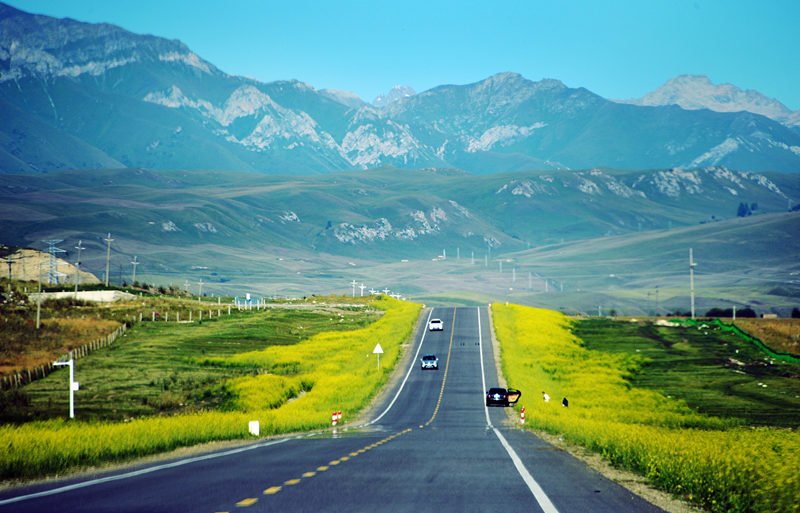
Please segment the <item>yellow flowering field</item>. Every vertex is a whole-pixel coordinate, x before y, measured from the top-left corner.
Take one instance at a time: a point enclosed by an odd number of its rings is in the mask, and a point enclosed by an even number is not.
[[[70,469],[132,458],[205,442],[249,437],[248,421],[259,420],[261,435],[267,435],[317,429],[330,426],[332,412],[341,410],[346,421],[362,409],[388,379],[401,354],[401,347],[410,336],[422,305],[384,298],[372,304],[385,312],[380,319],[361,329],[338,332],[323,332],[293,345],[271,346],[264,350],[239,354],[217,363],[253,367],[267,372],[231,380],[224,385],[232,397],[229,411],[210,411],[187,415],[135,419],[128,422],[93,422],[53,420],[0,427],[0,478],[15,479],[59,473]],[[378,342],[383,347],[379,369],[372,351]]]
[[[666,397],[654,391],[632,388],[628,379],[645,361],[637,355],[604,353],[587,349],[570,331],[571,319],[558,312],[514,305],[492,305],[495,332],[500,344],[502,371],[508,381],[531,397],[545,391],[553,398],[547,404],[539,398],[526,405],[528,426],[561,435],[566,439],[597,451],[614,464],[643,474],[657,487],[683,497],[712,512],[799,512],[800,507],[800,435],[797,431],[737,426],[736,422],[702,415],[691,410],[681,401]],[[569,398],[569,407],[561,407],[562,397]]]

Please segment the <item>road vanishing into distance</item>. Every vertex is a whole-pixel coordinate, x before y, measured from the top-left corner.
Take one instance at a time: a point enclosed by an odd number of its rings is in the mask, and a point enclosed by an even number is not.
[[[498,384],[486,308],[432,308],[425,317],[443,319],[445,330],[430,332],[422,322],[410,350],[412,357],[365,425],[317,434],[271,439],[180,460],[169,460],[107,473],[87,480],[72,479],[0,491],[0,512],[233,512],[481,512],[610,513],[663,511],[588,468],[585,464],[512,423],[503,407],[485,408],[484,390]],[[439,357],[439,370],[420,370],[419,357],[430,352]],[[521,404],[535,404],[541,391],[522,391]]]

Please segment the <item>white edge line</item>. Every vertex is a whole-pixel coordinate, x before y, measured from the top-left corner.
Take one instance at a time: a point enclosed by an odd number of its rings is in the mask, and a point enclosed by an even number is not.
[[[427,332],[427,327],[433,311],[432,307],[426,321],[425,327],[416,352],[414,357],[410,363],[408,371],[394,397],[385,410],[377,417],[363,426],[371,425],[381,419],[384,415],[390,411],[403,389],[412,371],[416,366],[417,359],[424,341],[425,336]]]
[[[488,411],[488,407],[484,404],[484,409],[488,426],[492,429],[511,459],[515,467],[522,478],[537,501],[544,513],[559,513],[544,491],[531,475],[517,454],[498,429],[492,425]],[[480,315],[481,314],[480,307],[478,307],[478,323],[479,345],[483,389],[486,390],[485,381],[485,372],[483,359],[482,338]]]
[[[5,505],[30,499],[54,495],[73,490],[113,481],[121,480],[146,474],[157,471],[193,463],[248,451],[282,443],[292,439],[293,438],[285,438],[277,440],[255,444],[239,448],[176,461],[169,463],[141,469],[121,474],[99,478],[26,495],[0,500],[0,505]]]

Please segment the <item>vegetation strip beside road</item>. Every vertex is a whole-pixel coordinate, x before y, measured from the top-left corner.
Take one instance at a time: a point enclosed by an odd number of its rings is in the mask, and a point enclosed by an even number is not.
[[[696,412],[683,401],[665,395],[656,390],[633,386],[634,377],[644,369],[649,359],[635,353],[602,351],[590,348],[572,333],[574,321],[557,312],[518,306],[494,304],[492,308],[496,334],[501,346],[502,369],[506,379],[531,395],[545,391],[554,399],[549,402],[538,400],[537,405],[525,404],[529,426],[562,436],[567,440],[599,452],[613,464],[643,474],[656,487],[682,497],[713,512],[796,512],[799,499],[800,434],[791,430],[743,426],[742,419],[714,417]],[[561,406],[562,397],[569,398],[569,407]]]
[[[261,436],[322,428],[329,426],[332,411],[342,411],[345,420],[357,413],[386,382],[419,315],[420,305],[384,298],[371,303],[384,312],[379,319],[364,327],[349,331],[323,332],[287,345],[269,345],[270,334],[251,325],[245,331],[252,337],[261,337],[262,349],[219,357],[204,357],[195,346],[195,356],[183,355],[185,362],[194,359],[196,365],[222,370],[238,378],[223,385],[227,391],[223,411],[203,410],[181,415],[132,419],[124,422],[47,420],[0,427],[0,478],[7,479],[32,478],[112,461],[119,461],[209,441],[248,438],[248,422],[259,420]],[[372,350],[379,341],[384,352],[378,369]],[[220,321],[234,323],[228,327],[234,332],[242,321],[235,319]],[[187,342],[178,343],[177,347],[187,351]],[[226,341],[218,333],[216,343]],[[206,341],[215,343],[213,335]]]

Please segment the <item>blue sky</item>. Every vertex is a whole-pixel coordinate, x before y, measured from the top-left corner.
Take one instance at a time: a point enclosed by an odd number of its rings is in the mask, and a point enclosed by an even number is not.
[[[227,73],[250,76],[265,82],[294,78],[318,87],[352,91],[368,101],[398,84],[409,85],[419,92],[443,84],[469,84],[499,72],[514,71],[532,80],[555,77],[571,87],[583,87],[610,99],[641,97],[679,74],[706,74],[715,84],[728,83],[778,99],[792,109],[800,110],[800,0],[634,0],[629,1],[577,0],[392,1],[370,0],[303,1],[213,0],[7,0],[11,5],[26,11],[90,22],[109,22],[135,32],[182,40],[195,52]]]

